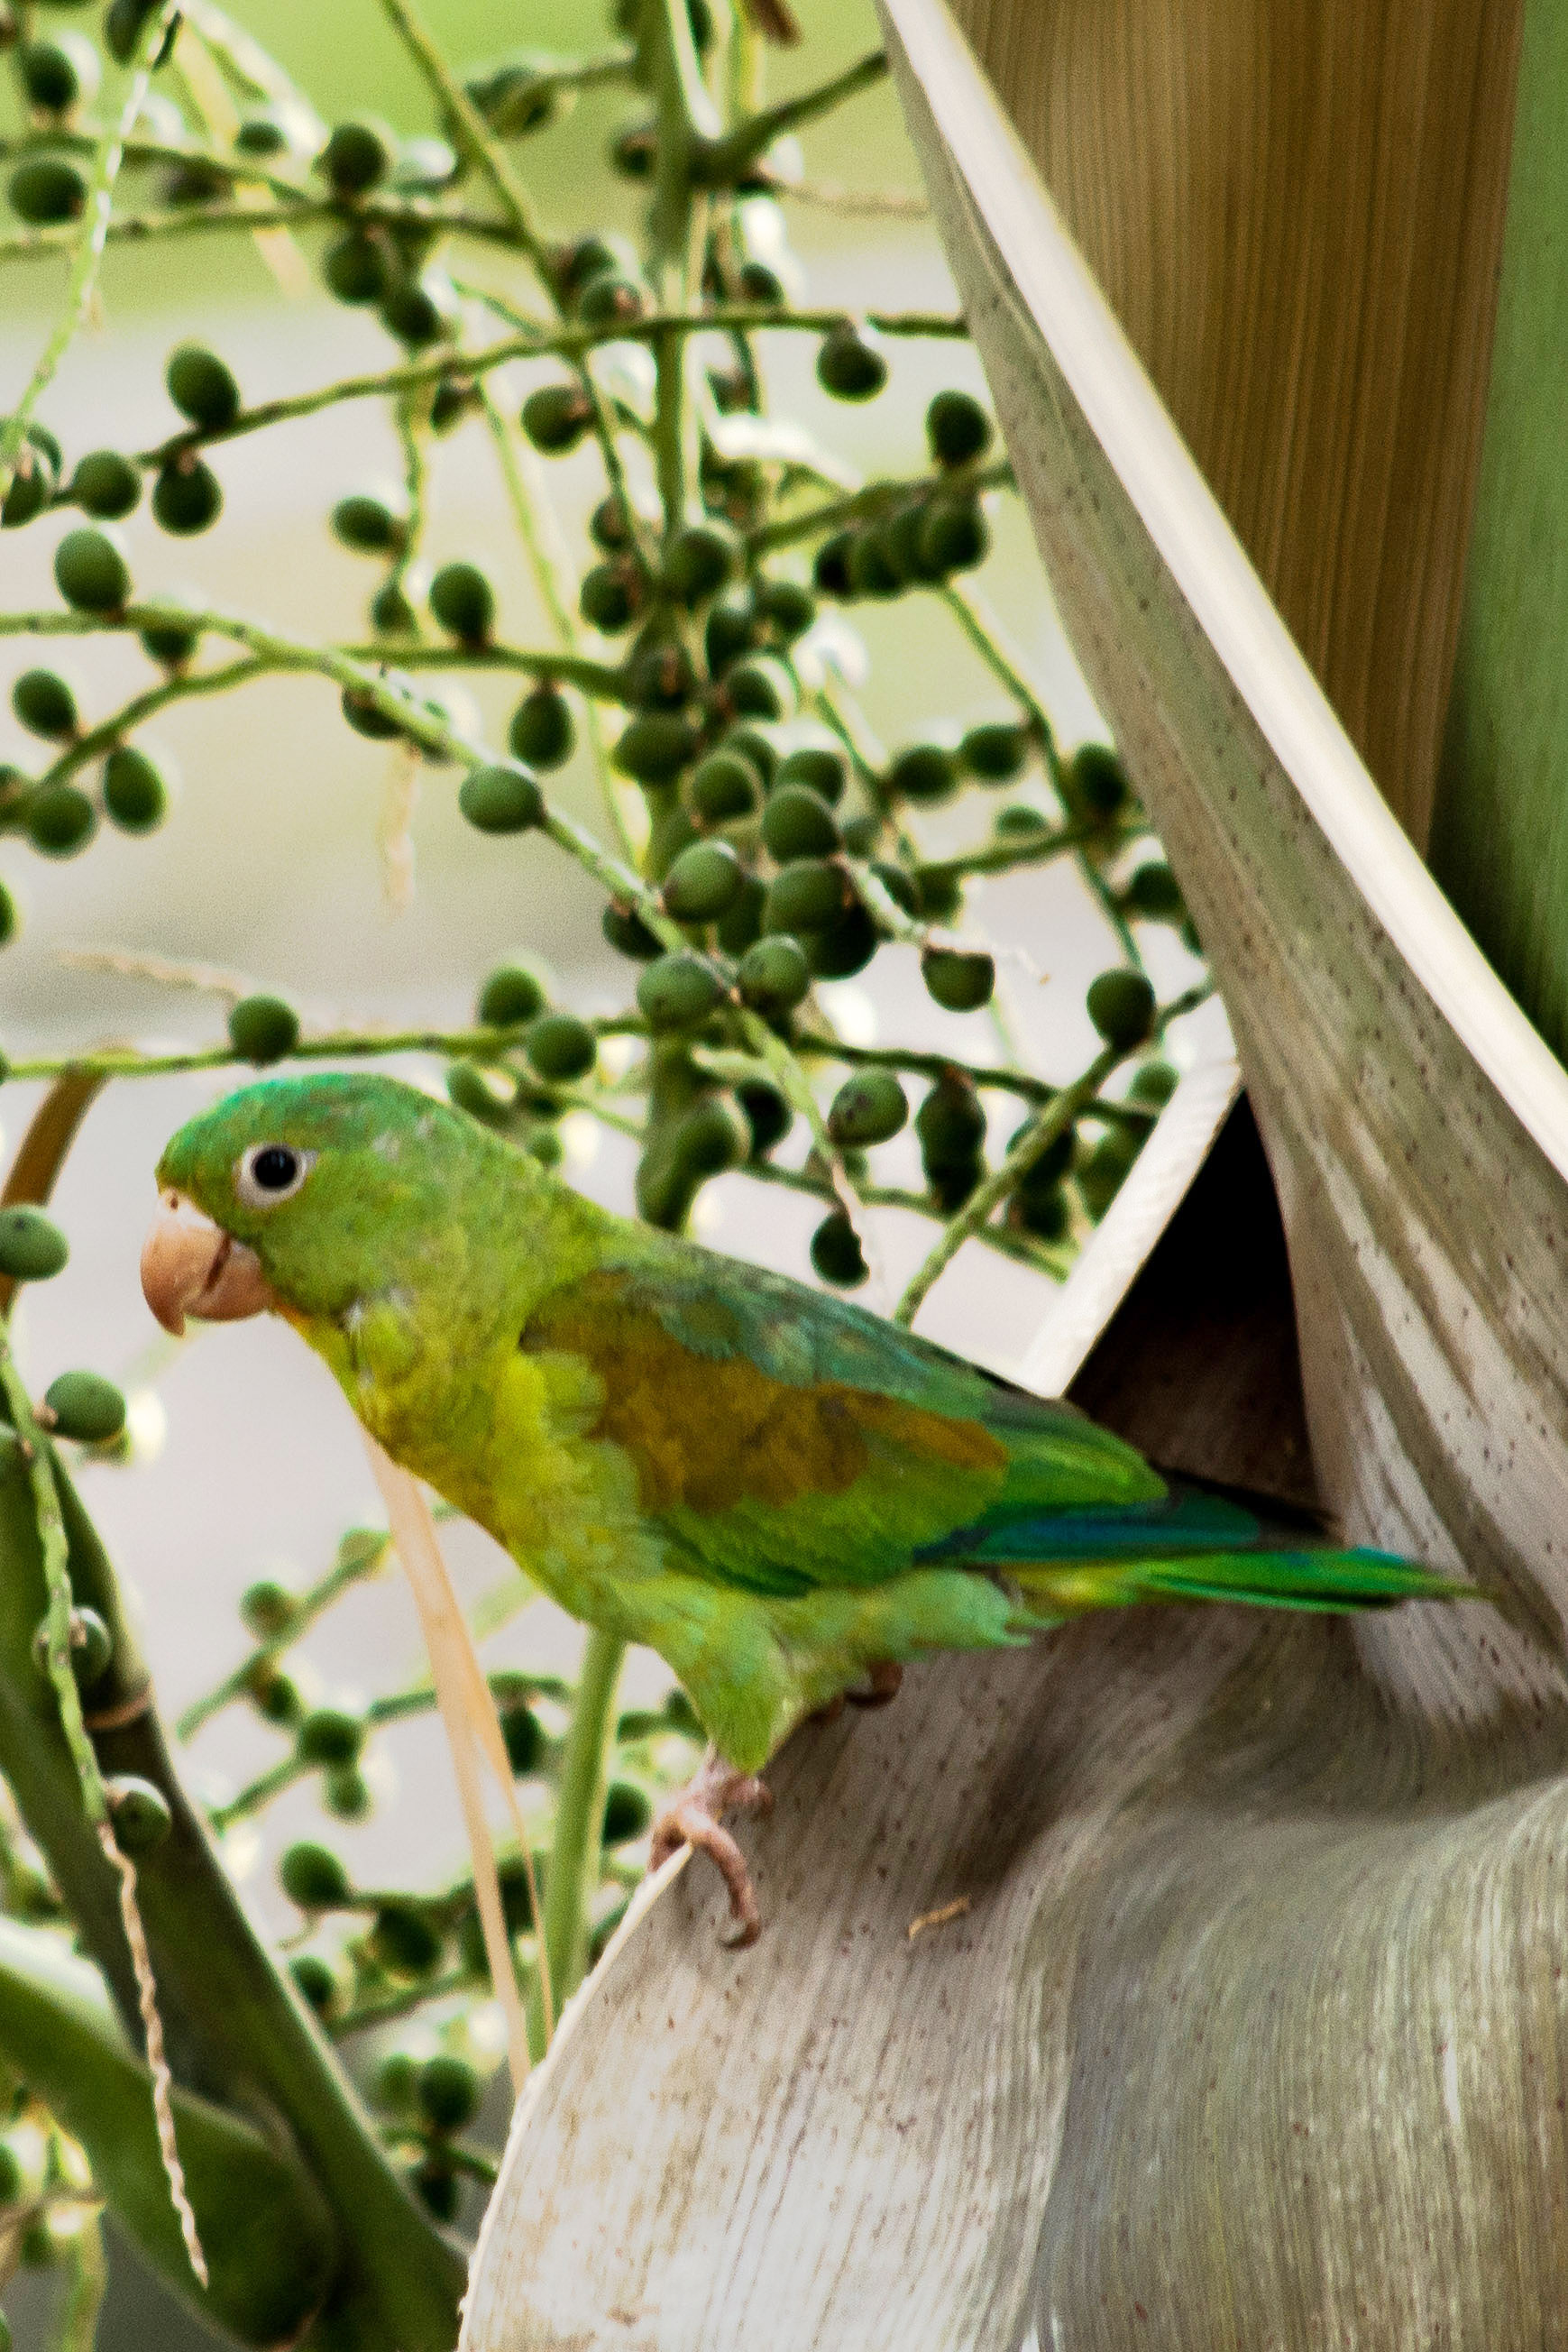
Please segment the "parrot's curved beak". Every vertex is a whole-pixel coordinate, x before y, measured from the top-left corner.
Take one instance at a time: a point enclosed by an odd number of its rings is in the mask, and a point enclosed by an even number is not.
[[[273,1307],[277,1303],[255,1253],[214,1224],[176,1192],[164,1194],[162,1211],[149,1233],[141,1258],[141,1278],[144,1297],[159,1323],[174,1336],[183,1336],[187,1314],[210,1322],[241,1319]]]

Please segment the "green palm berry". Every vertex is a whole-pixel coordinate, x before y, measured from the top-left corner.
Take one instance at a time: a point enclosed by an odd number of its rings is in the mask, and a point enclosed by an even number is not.
[[[342,1707],[319,1706],[308,1713],[299,1726],[297,1742],[298,1754],[303,1762],[319,1766],[352,1764],[357,1761],[364,1747],[368,1729],[362,1714]]]
[[[1069,767],[1069,789],[1071,796],[1098,816],[1112,817],[1120,812],[1131,797],[1131,785],[1124,764],[1109,744],[1085,743],[1074,754]]]
[[[380,307],[381,320],[388,331],[411,349],[423,349],[455,333],[459,316],[456,296],[447,278],[438,273],[429,273],[416,279],[398,279],[389,284]]]
[[[497,1870],[504,1918],[509,1933],[516,1934],[527,1931],[534,1924],[534,1917],[529,1872],[522,1855],[517,1853],[499,1859]]]
[[[897,1134],[908,1121],[908,1103],[899,1079],[889,1070],[874,1067],[855,1071],[838,1090],[829,1109],[827,1129],[834,1142],[843,1147],[861,1148],[881,1143]]]
[[[761,580],[758,584],[756,594],[758,608],[766,620],[787,644],[794,642],[809,631],[817,618],[817,602],[809,588],[790,580]]]
[[[738,717],[779,721],[789,717],[795,709],[795,692],[792,679],[782,664],[771,656],[760,654],[737,662],[727,671],[724,680],[724,696],[730,709]]]
[[[652,179],[657,167],[657,137],[655,126],[650,121],[641,121],[624,128],[612,141],[610,149],[610,160],[614,169],[624,177],[639,181]]]
[[[196,426],[206,431],[222,431],[231,425],[241,409],[241,397],[237,383],[225,362],[208,348],[193,342],[177,346],[168,360],[165,374],[166,387],[175,406]]]
[[[813,558],[812,573],[814,586],[820,594],[841,600],[849,598],[854,592],[850,560],[856,535],[849,531],[840,531],[831,535],[821,543]]]
[[[1169,866],[1162,860],[1146,862],[1133,872],[1123,896],[1126,911],[1138,919],[1177,924],[1185,918],[1186,909],[1180,888]]]
[[[53,1427],[58,1435],[82,1444],[105,1444],[118,1438],[125,1425],[126,1405],[123,1394],[112,1381],[92,1371],[79,1370],[59,1374],[47,1390],[44,1401],[53,1417]]]
[[[977,1090],[966,1077],[955,1073],[944,1076],[929,1090],[915,1119],[923,1161],[927,1172],[966,1165],[979,1154],[986,1136],[986,1118]]]
[[[427,2156],[415,2168],[411,2176],[413,2190],[420,2202],[438,2222],[449,2225],[456,2221],[462,2204],[462,2180],[453,2168],[434,2156]]]
[[[961,877],[939,867],[929,867],[923,870],[919,878],[920,915],[929,921],[951,924],[956,920],[963,908],[963,881]]]
[[[436,572],[429,592],[430,609],[440,625],[466,645],[483,645],[492,634],[496,611],[495,593],[487,577],[477,566],[465,561],[447,564]]]
[[[820,858],[832,856],[840,848],[840,830],[829,803],[806,784],[779,782],[769,796],[762,815],[761,835],[768,852],[782,865],[806,857]]]
[[[578,316],[590,327],[601,330],[636,321],[645,314],[648,305],[646,289],[638,279],[609,271],[595,276],[584,289],[578,304]]]
[[[700,740],[696,730],[685,719],[674,714],[652,712],[635,716],[624,729],[616,745],[613,757],[616,767],[643,784],[661,784],[672,782],[693,759]]]
[[[642,631],[628,654],[622,672],[626,703],[634,709],[679,709],[687,702],[697,679],[690,655],[679,639],[667,634],[667,625],[657,617]]]
[[[1059,1243],[1069,1238],[1071,1227],[1071,1207],[1066,1192],[1060,1182],[1043,1190],[1031,1189],[1027,1192],[1020,1186],[1014,1197],[1014,1211],[1017,1222],[1025,1231],[1048,1243]]]
[[[503,1709],[499,1717],[510,1768],[515,1778],[527,1778],[537,1771],[545,1756],[547,1742],[542,1725],[530,1707],[524,1704]]]
[[[563,301],[574,303],[587,285],[604,275],[635,278],[638,267],[636,250],[629,239],[617,233],[592,232],[560,251],[556,260],[556,274]]]
[[[507,1072],[469,1060],[450,1064],[445,1076],[448,1097],[455,1107],[491,1127],[507,1124],[517,1106],[517,1087]]]
[[[170,670],[180,670],[193,658],[200,642],[200,629],[183,626],[172,622],[156,623],[140,633],[140,643],[149,657]],[[178,604],[185,599],[166,593],[155,600],[164,605]]]
[[[48,506],[56,492],[60,474],[60,457],[57,444],[47,429],[29,423],[18,453],[13,480],[0,505],[0,528],[18,528],[32,520]]]
[[[480,1024],[503,1027],[521,1024],[537,1017],[546,1008],[549,992],[543,977],[531,964],[509,963],[494,969],[484,981],[477,1001],[476,1013]]]
[[[37,667],[23,673],[14,683],[11,698],[14,714],[24,728],[48,741],[68,741],[80,730],[76,698],[67,680],[55,670]]]
[[[1015,723],[989,722],[969,729],[959,744],[957,756],[960,765],[972,775],[988,783],[1000,783],[1014,780],[1027,764],[1031,745],[1029,729]]]
[[[845,913],[848,877],[834,861],[814,858],[799,860],[787,866],[768,887],[764,911],[764,929],[769,933],[809,934],[825,930]]]
[[[340,706],[345,721],[356,731],[369,740],[382,740],[393,739],[403,732],[399,720],[385,711],[372,696],[363,689],[345,687],[340,697]],[[382,677],[382,686],[391,687],[394,682],[391,674]],[[396,681],[401,688],[405,682],[401,677]]]
[[[147,24],[159,4],[159,0],[113,0],[105,16],[104,43],[118,64],[128,65],[132,61]],[[172,23],[152,63],[160,67],[171,53],[178,29],[177,22]]]
[[[737,276],[737,292],[742,301],[772,307],[782,307],[789,301],[789,292],[779,273],[765,262],[752,258],[743,263]]]
[[[693,807],[706,823],[716,825],[747,817],[754,813],[761,797],[759,781],[750,765],[733,752],[720,749],[705,759],[693,772],[690,790]]]
[[[630,1781],[617,1780],[612,1783],[607,1792],[601,1824],[601,1842],[607,1847],[614,1847],[629,1843],[643,1834],[652,1822],[652,1807],[643,1790]]]
[[[327,1767],[322,1775],[320,1796],[324,1809],[336,1819],[353,1821],[365,1819],[373,1809],[372,1790],[363,1774],[354,1766]]]
[[[365,118],[347,121],[334,127],[319,159],[319,165],[339,193],[350,194],[363,194],[377,185],[390,172],[397,149],[393,135],[382,122]]]
[[[873,332],[845,319],[830,330],[819,348],[816,371],[821,386],[834,398],[863,402],[880,393],[888,379],[888,365]]]
[[[293,150],[295,143],[288,118],[280,111],[267,107],[261,107],[243,118],[235,134],[235,145],[241,152],[265,158],[287,154]]]
[[[737,856],[728,844],[718,839],[695,843],[678,855],[665,877],[662,893],[665,909],[676,922],[706,923],[718,919],[737,895],[744,877]]]
[[[632,624],[641,603],[641,585],[635,567],[621,560],[592,566],[583,576],[578,599],[582,618],[604,635],[616,635]]]
[[[377,1960],[392,1973],[413,1979],[427,1977],[434,1971],[442,1957],[444,1940],[439,1921],[428,1907],[413,1901],[401,1900],[382,1905],[375,1913],[368,1942]]]
[[[508,743],[515,755],[528,765],[548,772],[559,768],[570,759],[575,746],[575,727],[570,704],[560,688],[546,681],[529,692],[518,705],[509,724]]]
[[[26,1203],[0,1207],[0,1275],[16,1282],[50,1279],[61,1271],[68,1259],[68,1245],[64,1233],[42,1210]]]
[[[1118,1192],[1135,1159],[1142,1139],[1124,1129],[1113,1129],[1097,1143],[1077,1171],[1077,1187],[1090,1217],[1096,1222],[1103,1218]]]
[[[737,1100],[746,1119],[750,1138],[748,1157],[754,1160],[762,1160],[789,1131],[795,1117],[789,1104],[776,1087],[764,1082],[750,1082],[737,1089]]]
[[[1085,1003],[1092,1022],[1107,1045],[1127,1051],[1149,1035],[1155,1008],[1155,991],[1146,977],[1139,971],[1125,968],[1104,971],[1090,984]]]
[[[850,978],[863,971],[875,957],[881,940],[875,925],[864,908],[857,900],[831,926],[808,939],[808,958],[814,979],[832,981]]]
[[[464,816],[479,830],[490,834],[511,834],[542,824],[546,813],[544,796],[536,777],[519,764],[496,762],[470,771],[459,788],[458,803]]]
[[[721,1003],[725,989],[720,976],[706,960],[687,950],[663,954],[645,968],[638,982],[636,993],[639,1009],[654,1030],[685,1027],[706,1019]]]
[[[160,527],[172,535],[193,536],[205,530],[216,521],[223,507],[223,490],[215,474],[205,463],[187,450],[162,467],[152,491],[152,510]]]
[[[297,1956],[288,1962],[288,1971],[296,1988],[310,2010],[320,2019],[329,2017],[339,2005],[340,1990],[337,1976],[329,1963],[321,1956],[308,1953]]]
[[[704,627],[704,653],[709,675],[716,678],[755,648],[758,635],[758,615],[751,599],[742,592],[719,598],[709,612]]]
[[[529,1024],[522,1040],[528,1059],[540,1078],[558,1083],[570,1083],[585,1076],[593,1066],[597,1055],[597,1040],[593,1030],[577,1015],[552,1011],[537,1016]]]
[[[170,1835],[173,1819],[168,1799],[155,1784],[141,1777],[126,1774],[107,1779],[105,1788],[115,1840],[126,1855],[135,1861],[155,1851]]]
[[[825,1282],[841,1288],[855,1288],[866,1281],[870,1271],[858,1234],[844,1211],[833,1210],[816,1228],[810,1245],[810,1261],[818,1276]]]
[[[971,461],[984,454],[993,439],[993,423],[980,403],[966,392],[950,389],[937,393],[927,406],[925,425],[934,460],[941,466],[955,466]]]
[[[1168,1062],[1156,1057],[1141,1064],[1134,1075],[1128,1091],[1130,1100],[1156,1109],[1163,1108],[1174,1093],[1179,1082],[1179,1072]]]
[[[956,571],[973,568],[984,561],[990,545],[989,529],[977,500],[955,497],[936,497],[928,502],[921,534],[920,548],[923,569],[930,575],[940,577]]]
[[[847,570],[852,595],[888,601],[901,593],[906,582],[891,556],[880,530],[861,529],[852,535],[847,552]]]
[[[251,1686],[254,1703],[263,1719],[285,1728],[293,1728],[302,1717],[306,1708],[298,1688],[289,1676],[272,1668],[252,1675]]]
[[[934,1003],[953,1013],[976,1010],[990,1001],[995,986],[995,964],[989,953],[931,948],[925,950],[921,958],[922,979]]]
[[[388,247],[381,235],[356,228],[347,231],[328,247],[321,264],[324,281],[334,297],[347,306],[368,307],[381,303],[389,284]]]
[[[276,995],[257,993],[240,1000],[230,1011],[227,1025],[230,1042],[237,1056],[256,1066],[264,1066],[286,1057],[299,1041],[299,1019],[291,1006]]]
[[[333,533],[342,545],[357,551],[394,555],[402,551],[407,541],[407,522],[384,499],[366,492],[348,495],[333,507],[329,523]]]
[[[675,533],[664,550],[661,569],[661,583],[669,595],[690,608],[716,595],[732,576],[738,561],[738,541],[734,531],[713,522],[685,526]]]
[[[886,784],[891,792],[909,801],[924,804],[943,801],[954,795],[961,780],[953,752],[938,743],[914,744],[896,754],[887,771]]]
[[[594,413],[590,396],[577,384],[551,384],[538,388],[526,398],[520,414],[523,429],[532,445],[545,454],[566,454],[579,445],[591,427]]]
[[[101,80],[101,61],[93,42],[79,33],[68,30],[51,38],[26,42],[17,53],[17,68],[29,103],[43,113],[65,114],[78,107],[91,103]]]
[[[418,636],[420,625],[417,613],[402,581],[390,575],[372,594],[368,609],[371,625],[377,635],[391,638]],[[389,721],[386,731],[390,733],[397,731]]]
[[[424,2062],[419,2069],[415,2085],[415,2102],[425,2121],[438,2132],[456,2132],[471,2123],[478,2111],[483,2088],[477,2071],[464,2058],[440,2052]]]
[[[841,829],[844,846],[847,853],[856,858],[870,858],[880,845],[883,829],[883,821],[875,812],[869,812],[844,819]]]
[[[352,1890],[348,1873],[338,1855],[319,1843],[299,1840],[286,1849],[279,1861],[278,1878],[285,1893],[303,1912],[321,1912],[345,1906],[351,1899]]]
[[[298,1608],[298,1596],[277,1579],[257,1580],[246,1589],[239,1604],[240,1616],[247,1630],[259,1639],[269,1639],[287,1630],[296,1619]]]
[[[632,535],[625,500],[619,493],[611,492],[594,507],[589,520],[589,533],[595,545],[607,553],[622,553],[631,543]]]
[[[783,751],[775,730],[763,722],[747,721],[728,730],[718,748],[747,761],[758,776],[765,792],[772,787]]]
[[[789,751],[780,761],[773,779],[775,790],[801,786],[810,790],[831,808],[838,806],[848,786],[850,769],[846,754],[835,744],[806,744]]]
[[[752,1134],[749,1122],[738,1104],[727,1095],[713,1095],[701,1099],[677,1121],[670,1136],[670,1148],[676,1165],[687,1175],[705,1181],[742,1164],[752,1155]]]
[[[63,782],[41,787],[26,803],[25,814],[26,831],[31,845],[42,855],[61,858],[72,856],[87,846],[97,828],[97,817],[91,802],[76,787]]]
[[[925,521],[925,502],[915,502],[902,507],[874,530],[874,541],[879,555],[902,587],[916,583],[925,578],[926,570],[922,552],[922,536]]]
[[[718,922],[716,935],[719,948],[728,956],[742,956],[760,937],[767,888],[758,877],[748,874],[744,877],[740,889]]]
[[[68,1624],[68,1652],[74,1679],[81,1689],[89,1690],[100,1681],[112,1661],[113,1643],[109,1627],[98,1611],[78,1605],[71,1609]],[[33,1643],[33,1659],[36,1670],[46,1678],[49,1673],[49,1625],[47,1617],[37,1625]]]
[[[437,385],[432,399],[430,416],[431,428],[438,436],[447,436],[480,405],[480,396],[472,383],[456,378],[445,378]]]
[[[1021,1197],[1052,1192],[1068,1172],[1074,1156],[1075,1141],[1073,1131],[1069,1128],[1058,1135],[1030,1164],[1017,1184],[1017,1194]],[[1008,1149],[1009,1152],[1022,1141],[1029,1132],[1029,1122],[1025,1121],[1009,1139]]]
[[[142,486],[141,471],[130,458],[112,449],[101,449],[84,456],[77,464],[69,485],[69,496],[79,508],[99,519],[115,520],[129,515],[140,502]]]
[[[995,819],[995,830],[998,837],[1022,839],[1036,835],[1050,830],[1051,821],[1040,809],[1025,803],[1016,803],[1000,809]]]
[[[9,205],[20,219],[32,226],[55,225],[79,218],[87,207],[88,182],[75,164],[61,157],[44,155],[25,160],[11,175],[7,190]]]
[[[639,961],[650,961],[664,952],[661,941],[648,928],[635,909],[612,901],[606,906],[601,918],[601,931],[608,943],[619,953]]]
[[[131,577],[122,541],[110,525],[83,525],[65,533],[57,546],[54,561],[55,581],[67,603],[78,610],[108,614],[121,610],[131,594]]]
[[[14,894],[4,883],[0,883],[0,949],[15,940],[21,928],[21,915]]]

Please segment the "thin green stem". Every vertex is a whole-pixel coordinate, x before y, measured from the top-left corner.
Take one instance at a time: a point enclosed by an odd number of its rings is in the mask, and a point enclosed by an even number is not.
[[[455,75],[410,0],[382,0],[382,7],[427,80],[440,108],[450,121],[458,142],[484,179],[487,180],[507,215],[517,241],[542,275],[547,275],[545,255],[526,194],[507,157],[461,80]]]
[[[599,1877],[601,1828],[610,1753],[614,1736],[615,1696],[626,1646],[617,1636],[591,1627],[587,1635],[561,1765],[550,1857],[546,1876],[542,1925],[544,1943],[558,2013],[582,1979],[585,1970],[590,1906]],[[530,2021],[543,2038],[536,1990]]]
[[[319,1768],[292,1753],[259,1775],[226,1801],[210,1808],[208,1817],[213,1830],[220,1835],[235,1823],[256,1812],[287,1789]]]
[[[300,1039],[291,1050],[289,1060],[306,1061],[368,1058],[414,1052],[434,1053],[448,1058],[497,1059],[519,1041],[521,1030],[477,1027],[458,1031],[336,1032]],[[90,1052],[21,1058],[6,1066],[5,1076],[16,1080],[55,1078],[68,1072],[126,1078],[173,1075],[224,1068],[242,1060],[230,1043],[147,1055],[119,1046]],[[571,1107],[601,1111],[601,1106],[591,1097],[563,1087],[548,1090]],[[595,1024],[600,1034],[621,1034],[621,1024]],[[528,1087],[547,1090],[530,1073]]]
[[[1091,842],[1106,847],[1133,837],[1145,827],[1120,828],[1113,822],[1074,819],[1057,828],[1042,827],[1039,833],[1007,836],[948,859],[929,861],[916,866],[914,879],[941,884],[979,876],[995,875],[1046,862]]]
[[[1075,1255],[1071,1248],[1055,1248],[999,1225],[987,1224],[974,1236],[978,1243],[1014,1262],[1023,1264],[1056,1281],[1063,1280]],[[749,1180],[782,1187],[834,1204],[837,1199],[829,1182],[803,1170],[793,1170],[764,1160],[747,1163],[738,1172]],[[898,1187],[863,1185],[858,1198],[865,1207],[899,1209],[939,1221],[943,1213],[930,1195]]]
[[[231,152],[194,141],[163,141],[131,135],[123,142],[123,164],[176,169],[193,166],[238,185],[260,185],[281,199],[313,202],[319,194],[292,174],[268,170],[263,158]],[[0,137],[0,161],[20,160],[37,152],[92,153],[106,132],[101,126],[85,124],[68,128],[52,124]]]
[[[92,2352],[97,2340],[98,2322],[108,2284],[108,2268],[100,2223],[96,2213],[80,2211],[67,2242],[65,2291],[60,2302],[54,2352]]]
[[[695,165],[704,185],[727,186],[743,173],[775,141],[811,122],[883,79],[888,71],[886,55],[879,50],[865,57],[830,81],[752,115],[720,139],[702,143]]]
[[[0,433],[0,501],[9,493],[29,419],[90,307],[110,221],[114,186],[122,163],[126,141],[146,95],[153,66],[177,12],[177,0],[162,0],[141,30],[131,60],[131,73],[118,119],[101,133],[89,179],[81,226],[74,231],[78,244],[62,311],[17,404]]]
[[[188,1741],[209,1720],[228,1705],[251,1695],[257,1683],[302,1636],[311,1623],[350,1586],[378,1572],[390,1557],[391,1536],[378,1533],[371,1538],[346,1539],[340,1556],[332,1568],[298,1596],[287,1626],[255,1647],[248,1657],[209,1693],[192,1703],[176,1720],[175,1730],[181,1741]]]

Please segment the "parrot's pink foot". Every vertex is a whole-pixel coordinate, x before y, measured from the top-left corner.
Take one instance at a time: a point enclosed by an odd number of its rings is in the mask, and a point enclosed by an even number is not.
[[[737,1932],[725,1939],[736,1949],[755,1943],[761,1928],[760,1913],[746,1861],[737,1842],[723,1826],[722,1816],[727,1810],[770,1811],[773,1795],[758,1777],[737,1771],[711,1749],[695,1776],[656,1818],[652,1833],[650,1868],[657,1868],[685,1843],[702,1850],[715,1861],[726,1883]]]
[[[866,1687],[850,1689],[845,1695],[851,1703],[862,1708],[873,1708],[885,1706],[896,1697],[901,1688],[904,1672],[903,1665],[894,1661],[879,1661],[869,1666]]]

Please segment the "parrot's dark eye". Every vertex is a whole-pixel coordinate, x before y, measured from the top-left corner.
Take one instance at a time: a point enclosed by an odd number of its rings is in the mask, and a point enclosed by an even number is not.
[[[235,1192],[242,1204],[254,1209],[267,1209],[293,1196],[300,1189],[318,1155],[278,1143],[267,1143],[250,1148],[242,1157],[235,1171]]]

